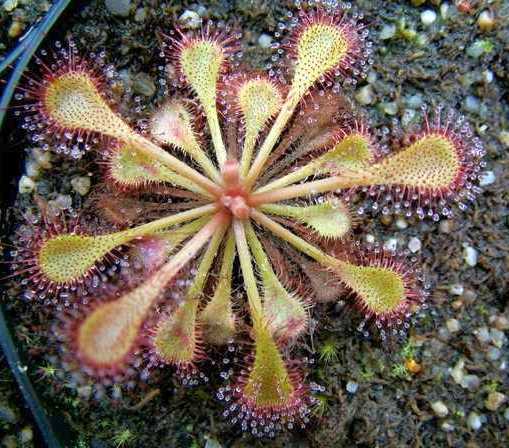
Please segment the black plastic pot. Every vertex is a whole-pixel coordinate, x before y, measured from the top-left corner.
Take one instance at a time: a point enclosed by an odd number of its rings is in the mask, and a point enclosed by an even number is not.
[[[15,124],[7,119],[6,112],[23,73],[33,56],[62,14],[71,5],[71,0],[57,0],[45,16],[6,57],[0,64],[0,75],[8,71],[11,64],[15,64],[1,94],[0,103],[0,154],[1,158],[0,167],[0,188],[2,209],[2,219],[5,219],[5,209],[14,202],[16,191],[17,180],[20,175],[23,151],[10,149],[5,139],[9,127]],[[23,366],[22,355],[18,350],[14,339],[9,329],[7,312],[0,303],[0,345],[27,405],[32,413],[43,440],[48,447],[55,448],[70,446],[70,444],[61,442],[69,437],[61,436],[68,431],[62,420],[55,416],[49,416],[42,405]]]

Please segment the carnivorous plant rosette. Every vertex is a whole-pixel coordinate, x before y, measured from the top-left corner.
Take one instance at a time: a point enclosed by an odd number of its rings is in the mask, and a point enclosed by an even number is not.
[[[164,101],[141,132],[130,125],[107,100],[107,82],[71,43],[69,48],[59,48],[53,62],[40,61],[42,77],[29,81],[20,95],[26,114],[24,125],[42,146],[79,157],[83,148],[95,147],[106,166],[104,182],[122,197],[165,187],[181,210],[151,221],[108,233],[88,234],[82,228],[52,225],[29,235],[16,255],[17,272],[24,272],[32,296],[70,297],[72,311],[60,331],[68,362],[103,383],[116,383],[149,365],[173,365],[186,379],[198,374],[209,345],[226,346],[242,334],[250,334],[251,350],[232,382],[217,394],[226,403],[225,416],[253,434],[271,436],[280,428],[306,424],[313,401],[301,368],[288,357],[308,330],[310,306],[328,291],[313,292],[312,284],[323,278],[320,288],[335,292],[328,299],[346,299],[364,317],[360,328],[375,327],[383,338],[398,332],[426,299],[418,269],[404,257],[377,247],[364,247],[351,239],[358,217],[350,199],[357,193],[374,209],[438,219],[439,215],[450,216],[455,202],[462,208],[473,194],[483,146],[460,116],[438,110],[424,117],[421,130],[406,136],[400,149],[386,155],[365,121],[339,112],[345,109],[337,78],[355,80],[366,72],[372,49],[365,28],[355,15],[343,10],[301,9],[284,44],[279,46],[285,56],[285,73],[242,72],[232,60],[238,51],[238,35],[207,29],[193,35],[175,32],[165,39],[164,51],[195,103],[179,92]],[[125,246],[138,247],[151,264],[143,279],[112,294],[93,284],[100,267]],[[239,288],[247,296],[244,304],[232,299]]]

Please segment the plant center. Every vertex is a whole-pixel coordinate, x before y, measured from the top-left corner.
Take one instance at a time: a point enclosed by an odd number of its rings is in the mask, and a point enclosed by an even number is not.
[[[223,166],[221,172],[223,180],[223,190],[219,200],[222,206],[228,210],[235,218],[242,219],[246,219],[250,216],[249,194],[242,183],[240,177],[238,160],[227,160]]]

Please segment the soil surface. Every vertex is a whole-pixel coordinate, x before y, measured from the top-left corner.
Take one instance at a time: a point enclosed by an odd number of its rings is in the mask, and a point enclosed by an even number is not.
[[[313,421],[305,431],[279,435],[274,441],[257,441],[231,427],[221,416],[223,408],[208,387],[183,388],[173,377],[169,368],[132,392],[114,395],[113,399],[93,399],[60,369],[55,357],[58,348],[51,337],[50,315],[42,306],[31,306],[20,300],[20,285],[8,283],[4,297],[14,333],[27,362],[27,370],[48,410],[60,416],[73,431],[65,447],[252,447],[256,446],[293,447],[444,447],[507,447],[509,443],[509,357],[507,337],[509,329],[509,170],[507,154],[509,147],[509,8],[504,1],[468,1],[448,2],[360,0],[354,6],[362,12],[375,50],[373,66],[366,80],[344,89],[369,119],[374,130],[406,128],[421,117],[420,104],[436,105],[442,102],[464,113],[487,149],[482,179],[483,191],[466,211],[440,223],[378,215],[364,217],[357,230],[359,237],[410,250],[422,265],[433,291],[428,308],[413,319],[408,337],[387,346],[355,331],[360,319],[345,313],[341,304],[319,305],[312,311],[318,326],[300,350],[315,360],[310,379],[323,386]],[[259,0],[214,1],[200,3],[151,0],[96,0],[70,17],[65,24],[80,47],[97,53],[104,49],[109,63],[113,64],[130,90],[125,96],[137,96],[148,108],[156,95],[160,71],[159,42],[155,32],[178,20],[185,10],[196,12],[198,17],[231,23],[243,30],[246,62],[261,69],[271,61],[272,50],[261,45],[287,18],[291,3]],[[89,156],[77,162],[54,155],[49,159],[29,143],[12,121],[3,131],[9,152],[25,150],[29,191],[18,194],[14,208],[3,205],[2,216],[9,222],[34,209],[34,194],[59,209],[78,209],[87,198],[87,177],[93,185],[100,183],[100,171]],[[6,447],[39,446],[33,435],[35,429],[23,407],[4,362],[0,356],[0,444]],[[493,24],[477,21],[484,10],[493,15]],[[3,32],[0,44],[7,48],[12,43]],[[8,19],[3,11],[0,15],[0,29]]]

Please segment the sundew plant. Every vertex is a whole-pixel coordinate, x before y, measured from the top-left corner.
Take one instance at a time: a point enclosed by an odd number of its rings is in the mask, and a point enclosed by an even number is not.
[[[229,29],[209,25],[197,33],[169,30],[160,37],[169,68],[164,97],[149,118],[132,126],[110,99],[115,76],[100,56],[83,57],[73,42],[37,59],[40,76],[29,79],[18,95],[23,124],[40,147],[77,158],[93,150],[103,179],[95,209],[103,224],[87,225],[82,219],[52,218],[42,209],[40,219],[19,227],[13,261],[15,275],[23,274],[24,299],[53,306],[58,323],[53,324],[65,369],[95,382],[97,395],[108,386],[147,381],[154,368],[172,367],[186,385],[209,381],[202,368],[208,357],[235,350],[237,359],[221,373],[227,383],[213,393],[225,403],[223,416],[252,435],[272,437],[279,430],[303,426],[310,420],[314,385],[307,380],[306,366],[298,357],[299,347],[309,332],[310,315],[315,302],[343,300],[360,315],[358,328],[384,339],[404,335],[411,315],[424,307],[428,295],[419,268],[403,254],[356,242],[351,230],[360,223],[358,215],[379,211],[437,221],[441,215],[448,217],[473,199],[483,148],[461,115],[439,107],[422,113],[422,126],[403,136],[394,148],[387,148],[359,113],[349,108],[341,87],[364,78],[371,62],[372,47],[361,16],[344,5],[340,8],[305,7],[290,15],[282,41],[273,45],[279,62],[265,73],[246,69],[240,62],[240,35]],[[128,210],[145,195],[160,199],[160,205],[130,220],[114,220],[111,203]]]

